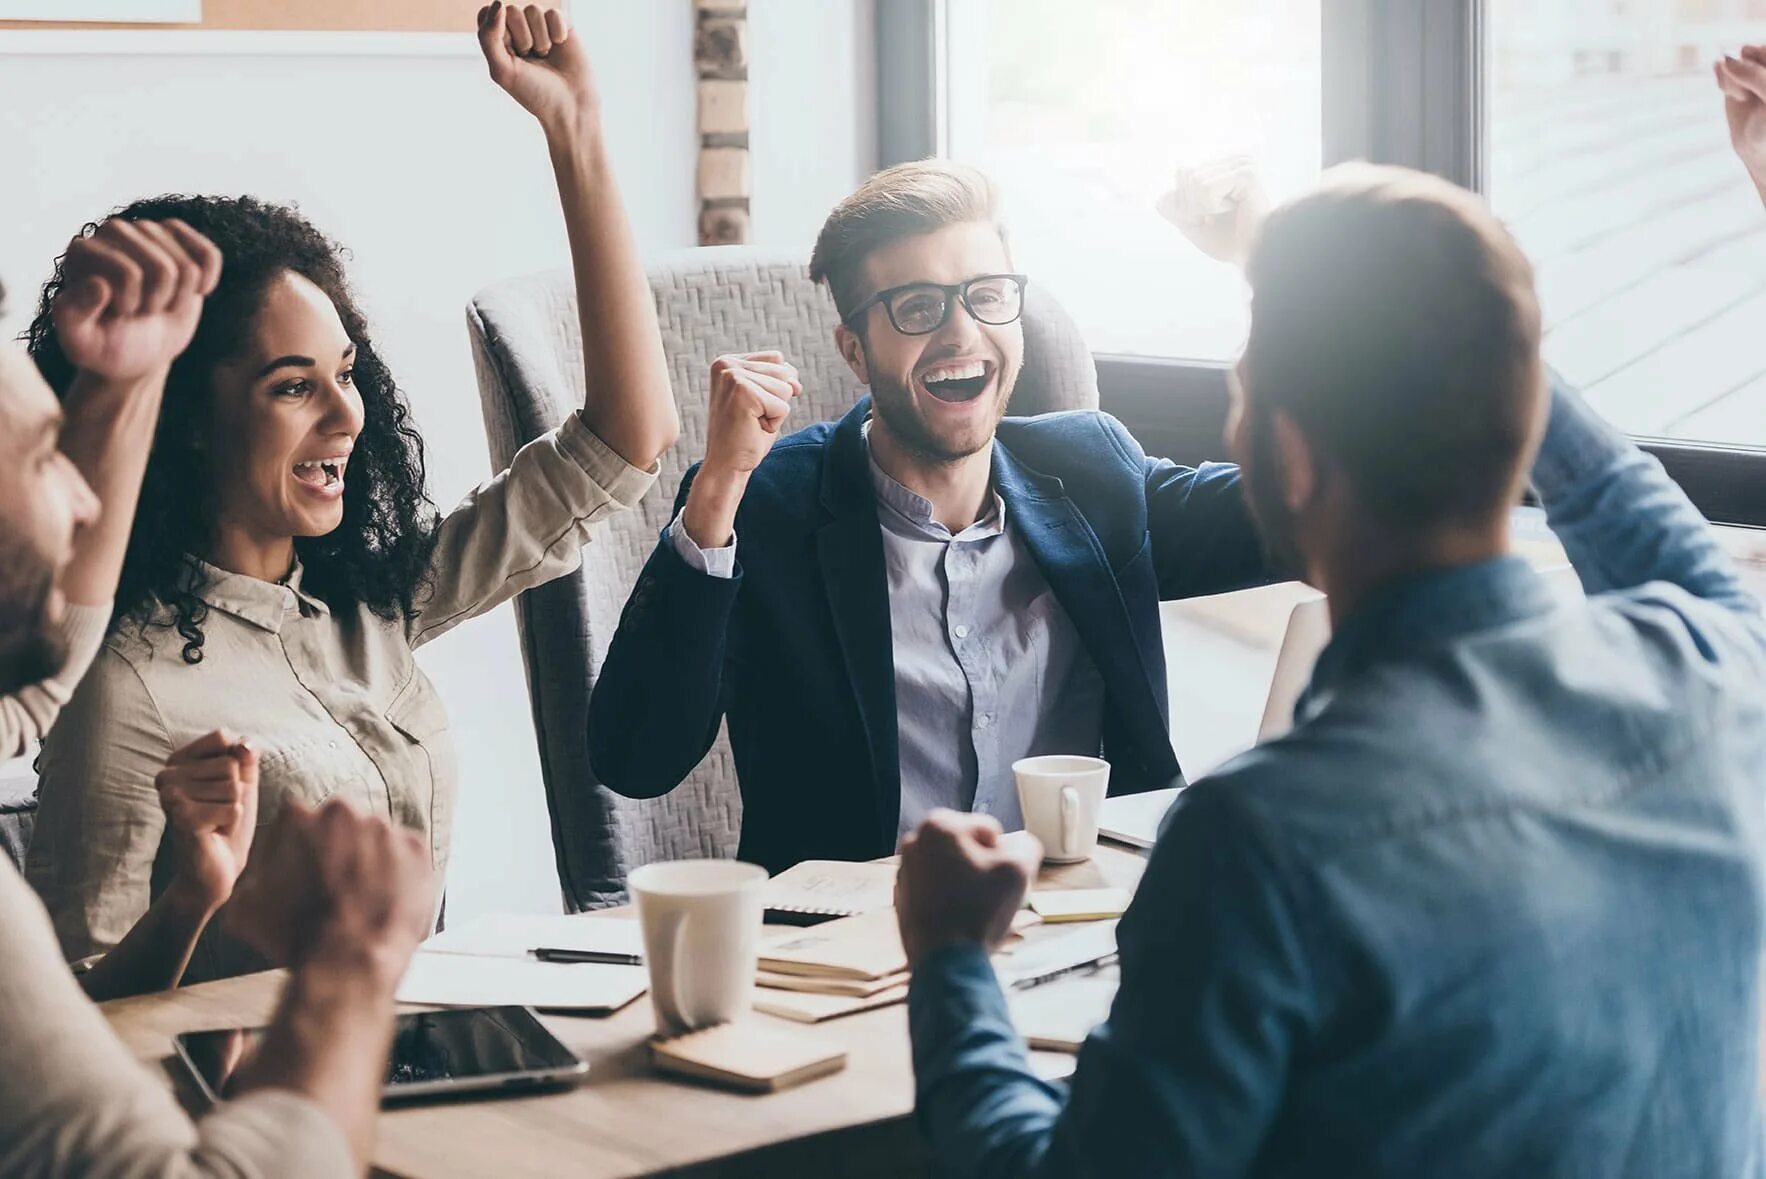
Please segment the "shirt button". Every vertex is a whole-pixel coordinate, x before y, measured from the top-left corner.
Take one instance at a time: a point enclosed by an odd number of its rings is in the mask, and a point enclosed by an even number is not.
[[[977,718],[977,726],[982,729],[989,728],[992,719],[987,715],[983,715]]]
[[[954,633],[958,639],[964,638],[969,634],[969,626],[959,624],[954,629]]]
[[[335,740],[327,742],[330,749],[335,750],[338,748],[338,744]]]

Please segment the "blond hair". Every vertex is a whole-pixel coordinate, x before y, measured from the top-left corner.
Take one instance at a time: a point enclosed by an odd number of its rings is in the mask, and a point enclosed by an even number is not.
[[[999,221],[999,200],[996,185],[978,169],[944,160],[931,159],[899,164],[874,174],[832,210],[818,236],[810,262],[810,279],[827,284],[844,318],[870,293],[863,289],[863,262],[876,250],[902,238],[933,232],[948,226],[971,222],[991,222],[1005,236]]]

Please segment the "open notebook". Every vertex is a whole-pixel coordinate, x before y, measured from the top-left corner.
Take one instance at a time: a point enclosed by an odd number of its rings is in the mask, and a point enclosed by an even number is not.
[[[839,918],[857,916],[892,908],[897,865],[893,863],[812,860],[801,862],[771,878],[765,889],[766,920],[779,924],[810,925]]]

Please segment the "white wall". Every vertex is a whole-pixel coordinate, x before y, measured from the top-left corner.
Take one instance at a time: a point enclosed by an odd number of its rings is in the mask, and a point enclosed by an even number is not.
[[[293,202],[353,252],[352,274],[380,346],[414,407],[429,447],[431,496],[446,507],[490,474],[462,312],[471,293],[498,279],[566,264],[566,245],[541,139],[530,119],[488,82],[472,40],[394,39],[379,44],[423,53],[350,53],[339,48],[375,42],[178,34],[0,34],[0,272],[12,293],[0,334],[16,335],[52,259],[85,221],[138,196],[165,191],[243,192]],[[870,60],[870,0],[754,0],[751,4],[757,242],[807,247],[827,207],[861,178],[873,156]],[[557,906],[557,884],[512,611],[506,607],[424,649],[420,659],[449,703],[464,781],[449,885],[451,915]],[[647,253],[694,245],[696,220],[691,0],[578,0],[576,14],[597,69],[611,148],[640,246]],[[142,37],[173,36],[172,49],[140,51]],[[108,44],[130,52],[90,52]]]

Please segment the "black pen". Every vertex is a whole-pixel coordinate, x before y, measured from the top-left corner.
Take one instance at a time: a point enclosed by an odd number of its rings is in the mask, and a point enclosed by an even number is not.
[[[641,955],[630,953],[547,947],[539,947],[530,950],[530,954],[541,961],[557,963],[584,963],[630,965],[635,966],[644,964]]]

